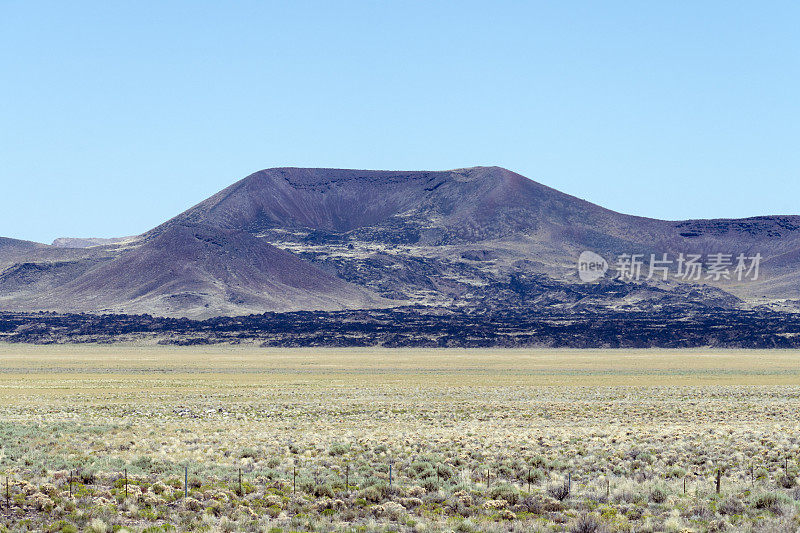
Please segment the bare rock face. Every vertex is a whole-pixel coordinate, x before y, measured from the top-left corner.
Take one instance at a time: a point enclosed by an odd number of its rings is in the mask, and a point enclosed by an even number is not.
[[[197,318],[276,311],[358,309],[413,304],[459,308],[549,307],[587,309],[603,306],[616,309],[656,309],[684,302],[718,308],[786,304],[800,299],[800,216],[777,216],[735,220],[662,221],[617,213],[565,194],[498,167],[477,167],[444,171],[381,171],[330,169],[276,168],[256,172],[141,236],[121,239],[60,239],[51,246],[0,238],[0,309],[134,313]],[[749,284],[728,280],[612,282],[615,272],[591,285],[579,284],[575,262],[583,250],[602,255],[612,267],[618,254],[662,255],[727,253],[761,254],[763,265],[760,279]]]

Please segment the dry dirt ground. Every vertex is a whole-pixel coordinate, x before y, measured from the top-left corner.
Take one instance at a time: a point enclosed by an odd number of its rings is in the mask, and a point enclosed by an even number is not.
[[[0,345],[0,529],[41,531],[192,531],[796,531],[800,525],[798,470],[800,462],[800,351],[596,351],[184,348],[123,346],[52,346]]]

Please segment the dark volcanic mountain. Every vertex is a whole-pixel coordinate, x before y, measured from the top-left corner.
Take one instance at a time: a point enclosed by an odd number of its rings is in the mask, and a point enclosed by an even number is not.
[[[778,308],[793,307],[800,294],[800,216],[781,216],[734,220],[662,221],[620,214],[564,194],[497,166],[437,172],[412,172],[282,168],[258,171],[138,238],[115,240],[58,240],[59,247],[0,239],[0,309],[144,313],[160,315],[201,317],[255,313],[266,311],[352,309],[411,304],[466,307],[551,306],[572,308],[605,306],[621,309],[689,305],[733,307],[767,305]],[[687,285],[678,280],[626,283],[609,279],[592,284],[577,283],[576,259],[584,249],[600,253],[612,264],[618,254],[671,254],[762,254],[762,276],[756,281],[705,280]]]
[[[170,221],[156,231],[176,223],[192,222],[259,233],[274,230],[308,230],[341,235],[351,233],[358,235],[373,232],[378,241],[441,244],[474,242],[521,233],[550,232],[566,228],[577,234],[579,229],[593,228],[626,240],[634,227],[639,232],[654,232],[660,227],[657,221],[621,215],[559,192],[504,169],[496,167],[479,167],[441,172],[412,172],[282,168],[266,170],[252,174]]]

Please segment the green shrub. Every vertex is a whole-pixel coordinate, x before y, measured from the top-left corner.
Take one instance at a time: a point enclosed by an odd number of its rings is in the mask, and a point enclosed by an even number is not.
[[[771,492],[762,492],[754,496],[751,505],[757,509],[764,509],[774,511],[778,510],[779,505],[783,503],[789,503],[789,498],[785,495],[781,493]]]
[[[441,485],[440,481],[435,477],[429,477],[422,480],[420,486],[428,492],[434,492],[440,489]]]
[[[501,499],[513,505],[517,503],[520,499],[519,493],[516,488],[508,484],[499,484],[491,487],[490,492],[491,499],[497,500]]]
[[[331,444],[328,450],[328,454],[331,456],[340,456],[345,455],[349,451],[350,447],[349,445],[341,443],[335,443],[337,442]]]
[[[592,513],[593,514],[583,514],[572,522],[569,527],[569,533],[594,533],[600,531],[603,525],[600,519],[597,515]]]
[[[548,495],[549,495],[555,499],[561,501],[565,500],[570,494],[570,490],[568,482],[564,481],[563,482],[552,484],[548,486],[547,491]]]
[[[330,484],[326,483],[321,483],[314,486],[312,494],[318,498],[323,497],[333,498],[335,495],[333,488]]]
[[[410,465],[408,469],[408,473],[413,477],[418,479],[422,479],[432,477],[436,477],[436,471],[433,465],[428,462],[424,461],[415,461]]]
[[[668,492],[666,488],[662,486],[656,486],[651,489],[649,497],[651,502],[658,504],[662,504],[666,501],[668,496]]]
[[[241,458],[252,458],[254,459],[259,457],[259,453],[257,449],[252,447],[245,447],[240,451],[239,456]]]
[[[359,493],[359,497],[363,499],[374,503],[378,503],[382,501],[387,497],[388,493],[388,486],[386,485],[377,484],[366,487]]]
[[[524,482],[534,484],[532,483],[536,483],[544,478],[544,474],[539,468],[529,469],[523,473],[522,478]]]
[[[667,478],[678,479],[684,478],[688,472],[684,469],[679,467],[673,467],[667,471],[666,476]]]

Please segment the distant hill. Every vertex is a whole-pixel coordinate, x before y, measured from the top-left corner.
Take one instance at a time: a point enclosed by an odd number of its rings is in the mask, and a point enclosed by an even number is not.
[[[794,309],[800,299],[800,216],[768,216],[737,220],[664,221],[620,214],[565,194],[499,167],[479,167],[446,171],[386,171],[278,168],[254,173],[139,237],[120,239],[59,239],[53,246],[0,239],[0,310],[39,310],[142,313],[200,318],[271,311],[355,309],[415,304],[467,308],[518,306],[569,308],[655,309],[668,305]],[[611,282],[615,258],[621,254],[661,255],[716,254],[762,256],[759,280],[702,280],[688,283],[672,274],[667,281]],[[594,284],[580,284],[575,261],[585,249],[601,255],[611,264],[612,272]]]
[[[133,237],[123,237],[121,238],[57,238],[52,242],[52,246],[66,248],[85,248],[115,244],[136,239]]]

